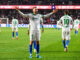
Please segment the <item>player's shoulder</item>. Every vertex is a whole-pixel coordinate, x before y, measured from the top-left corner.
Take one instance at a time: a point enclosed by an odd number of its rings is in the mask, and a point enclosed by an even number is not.
[[[14,20],[17,20],[15,17]]]
[[[59,19],[63,19],[65,17],[63,16]]]
[[[72,18],[69,14],[68,16],[70,20],[71,19],[72,21]]]
[[[14,19],[11,20],[14,21]]]
[[[76,20],[79,21],[79,19]]]

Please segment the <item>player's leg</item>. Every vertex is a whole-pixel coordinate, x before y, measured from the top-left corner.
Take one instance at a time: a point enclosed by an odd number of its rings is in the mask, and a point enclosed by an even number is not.
[[[76,29],[76,34],[78,34],[78,25]]]
[[[64,52],[66,47],[65,42],[66,42],[65,39],[65,31],[66,30],[62,29],[62,36],[63,42]]]
[[[16,32],[16,39],[18,39],[18,28],[15,28]]]
[[[39,54],[40,47],[40,43],[37,39],[37,52],[36,56],[37,58],[41,58],[41,56]]]
[[[68,47],[70,40],[70,32],[69,30],[66,34],[66,53],[68,51]]]
[[[12,39],[14,39],[14,31],[15,33],[13,26],[12,28]]]
[[[34,54],[36,51],[36,40],[33,41],[34,49]]]
[[[39,55],[40,45],[40,31],[38,31],[36,35],[37,45],[36,49],[37,47],[37,52],[36,57],[39,58],[43,58]]]
[[[29,48],[29,52],[30,54],[29,58],[32,58],[32,46],[33,40],[30,40]]]
[[[35,41],[35,31],[30,31],[30,39],[29,50],[30,54],[29,58],[32,58],[32,44],[34,39]]]
[[[75,33],[77,36],[77,30],[75,28]]]
[[[75,26],[75,33],[77,36],[78,32],[78,28],[79,27]]]

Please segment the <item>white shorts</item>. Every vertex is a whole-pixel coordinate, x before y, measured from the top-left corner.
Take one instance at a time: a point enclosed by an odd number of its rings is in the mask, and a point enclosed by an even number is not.
[[[62,28],[62,39],[70,40],[70,28],[69,27],[67,28]]]
[[[18,31],[18,27],[12,27],[12,31],[18,32],[16,31]]]
[[[74,29],[77,30],[80,28],[76,25],[74,25]]]
[[[30,33],[30,41],[34,40],[32,41],[36,40],[39,41],[41,36],[40,31],[41,30],[31,30]]]

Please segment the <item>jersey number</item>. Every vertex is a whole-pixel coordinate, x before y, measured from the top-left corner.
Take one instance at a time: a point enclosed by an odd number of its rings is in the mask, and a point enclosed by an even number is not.
[[[64,19],[64,24],[70,25],[69,24],[69,19]]]

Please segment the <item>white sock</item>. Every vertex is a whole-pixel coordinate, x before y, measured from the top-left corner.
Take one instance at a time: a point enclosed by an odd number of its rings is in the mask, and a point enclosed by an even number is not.
[[[32,56],[32,54],[29,55]]]

